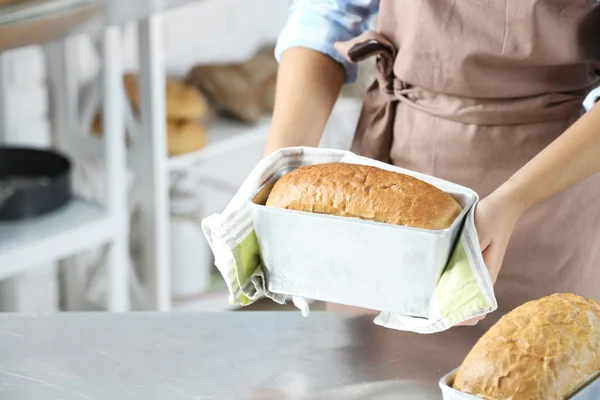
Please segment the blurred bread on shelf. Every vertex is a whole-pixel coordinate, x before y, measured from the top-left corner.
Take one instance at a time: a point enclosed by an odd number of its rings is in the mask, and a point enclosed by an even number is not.
[[[208,139],[205,126],[210,114],[209,104],[197,89],[182,80],[170,79],[166,83],[166,115],[167,149],[169,156],[174,156],[197,151],[206,146]],[[139,107],[138,79],[136,75],[129,74],[124,76],[124,88],[133,110],[137,114]],[[92,133],[102,135],[102,114],[100,110],[95,116],[91,128]]]
[[[183,120],[169,120],[167,123],[167,142],[168,154],[171,156],[179,155],[200,150],[207,144],[208,138],[205,128],[195,121]]]
[[[268,47],[260,51],[251,59],[242,65],[243,70],[246,71],[251,81],[259,93],[260,101],[263,113],[272,113],[274,104],[275,88],[277,76],[278,64],[274,57],[274,48]]]
[[[166,109],[167,118],[174,119],[178,119],[201,120],[207,118],[210,112],[208,102],[199,92],[196,88],[182,80],[172,79],[167,79],[165,91]],[[133,74],[128,74],[124,76],[124,85],[127,96],[135,112],[139,109],[139,85],[138,76]]]
[[[206,94],[216,107],[218,112],[220,111],[244,122],[253,123],[257,122],[261,117],[263,113],[262,107],[258,91],[240,65],[216,65],[214,66],[203,66],[194,68],[190,76],[191,81],[198,86],[201,91]]]
[[[268,47],[258,51],[255,56],[250,59],[246,62],[241,64],[243,70],[247,73],[251,80],[255,85],[260,86],[265,82],[277,74],[278,65],[274,55],[274,48]]]
[[[193,68],[189,76],[189,81],[200,89],[215,105],[221,111],[233,117],[248,123],[257,123],[263,115],[272,113],[274,101],[277,71],[278,65],[273,54],[273,49],[269,47],[260,51],[252,58],[246,62],[237,64],[203,65]]]
[[[207,144],[208,138],[206,130],[204,126],[197,122],[192,120],[178,119],[169,119],[166,121],[167,139],[167,150],[169,156],[179,155],[200,150]],[[101,113],[97,113],[92,124],[92,132],[98,136],[102,135],[102,117]]]

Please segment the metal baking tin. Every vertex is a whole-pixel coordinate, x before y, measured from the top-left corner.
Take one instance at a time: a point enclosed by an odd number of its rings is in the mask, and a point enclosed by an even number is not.
[[[582,385],[572,394],[559,400],[596,400],[600,399],[600,370],[586,379]],[[446,375],[440,380],[439,385],[442,391],[443,400],[481,400],[480,397],[475,396],[461,392],[453,388],[452,387],[458,368]]]
[[[53,151],[26,148],[0,147],[0,220],[19,220],[39,216],[55,210],[67,204],[72,197],[71,182],[71,162],[63,156]]]
[[[444,181],[442,186],[436,185],[457,200],[463,210],[450,228],[443,230],[429,230],[379,223],[357,219],[265,207],[266,199],[277,180],[291,169],[275,171],[251,202],[251,212],[261,254],[268,290],[275,293],[389,312],[412,317],[427,318],[436,285],[448,261],[469,210],[478,201],[475,191]],[[415,174],[417,178],[424,180],[423,175]]]

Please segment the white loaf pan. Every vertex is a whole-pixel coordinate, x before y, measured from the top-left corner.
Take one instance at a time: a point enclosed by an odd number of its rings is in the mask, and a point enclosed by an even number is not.
[[[268,290],[275,293],[395,313],[400,315],[425,318],[429,315],[430,305],[437,283],[449,259],[469,210],[477,201],[477,193],[464,187],[404,170],[400,171],[433,184],[451,195],[464,209],[451,227],[445,230],[427,230],[342,217],[287,210],[263,206],[276,181],[289,169],[275,171],[251,202],[251,213],[260,249]]]
[[[575,393],[559,400],[600,400],[600,371],[587,379]],[[439,383],[439,385],[442,391],[443,400],[481,400],[480,397],[464,393],[452,388],[452,387],[458,368],[442,378]]]

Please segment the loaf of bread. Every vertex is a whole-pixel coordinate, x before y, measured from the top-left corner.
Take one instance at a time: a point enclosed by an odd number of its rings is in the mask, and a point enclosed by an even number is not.
[[[447,229],[461,212],[461,207],[452,197],[436,187],[410,176],[365,165],[342,163],[329,163],[302,167],[283,176],[274,186],[265,205],[272,207],[357,218],[379,222],[435,230]]]
[[[600,369],[600,303],[571,294],[556,294],[520,306],[500,319],[477,343],[465,359],[456,376],[453,386],[457,390],[489,400],[558,400],[572,393],[588,378]]]
[[[207,145],[208,137],[205,128],[200,124],[194,121],[184,120],[173,120],[169,119],[166,124],[167,136],[167,150],[169,156],[179,155],[196,151]],[[92,133],[98,136],[102,136],[102,117],[101,113],[97,113],[93,121],[91,129]],[[129,140],[126,145],[130,145]]]
[[[263,114],[259,91],[254,85],[250,78],[245,72],[242,65],[211,65],[195,67],[191,72],[190,79],[214,104],[216,109],[223,111],[233,117],[245,122],[252,123],[259,121]]]
[[[166,82],[165,92],[166,108],[166,114],[167,118],[177,120],[187,119],[188,120],[201,120],[206,118],[209,113],[209,105],[196,88],[181,80],[169,79]],[[126,93],[132,107],[136,112],[139,108],[139,93],[138,76],[131,74],[124,75],[124,85]]]
[[[209,97],[217,107],[229,115],[248,123],[257,123],[265,113],[272,113],[274,105],[275,87],[278,64],[273,55],[274,48],[265,48],[245,63],[216,65],[203,65],[193,68],[189,77],[190,81]]]
[[[203,126],[193,121],[181,120],[169,120],[167,123],[167,144],[168,154],[171,156],[179,155],[192,152],[197,151],[204,147],[207,143],[208,139],[206,132]]]

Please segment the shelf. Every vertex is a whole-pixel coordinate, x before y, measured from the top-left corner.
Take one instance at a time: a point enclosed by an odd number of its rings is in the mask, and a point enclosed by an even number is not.
[[[61,209],[47,215],[26,221],[0,222],[0,280],[10,277],[23,272],[40,264],[54,262],[89,248],[108,242],[116,232],[116,224],[112,224],[102,208],[95,204],[78,199],[74,199],[71,203]]]
[[[199,151],[169,158],[168,165],[170,170],[178,170],[185,169],[197,163],[220,156],[225,155],[231,151],[237,149],[253,144],[261,140],[266,140],[271,121],[271,118],[264,118],[255,125],[244,124],[230,120],[220,119],[208,128],[208,145]]]
[[[261,141],[265,141],[268,135],[271,119],[265,118],[255,125],[250,125],[226,119],[220,119],[214,122],[207,130],[208,141],[208,145],[198,151],[181,155],[170,157],[168,160],[168,166],[169,170],[179,170],[186,169],[195,164],[201,162],[225,155],[234,150],[243,148]],[[83,157],[83,156],[102,157],[102,142],[100,138],[96,136],[91,135],[89,136],[71,136],[67,145],[70,153]]]
[[[37,1],[25,1],[12,5],[3,6],[0,15],[0,51],[9,50],[15,48],[61,40],[69,36],[85,32],[97,32],[102,26],[105,7],[104,1],[96,0],[41,0]]]
[[[13,24],[28,20],[46,17],[47,18],[64,11],[69,10],[95,2],[95,0],[39,0],[35,2],[20,2],[1,6],[2,13],[0,13],[0,25],[4,25]]]
[[[37,0],[2,6],[0,14],[0,51],[58,40],[81,33],[96,34],[106,27],[122,25],[129,22],[143,20],[158,13],[187,4],[194,0],[162,0],[158,1],[138,0],[117,1],[107,0]]]

